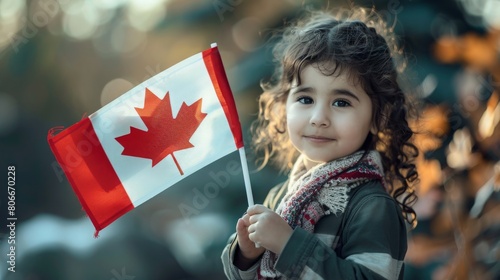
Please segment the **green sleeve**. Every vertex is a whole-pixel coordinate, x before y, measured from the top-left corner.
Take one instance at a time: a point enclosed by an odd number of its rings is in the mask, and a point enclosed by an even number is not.
[[[320,240],[317,235],[308,232],[301,228],[296,228],[286,245],[275,266],[277,270],[288,278],[295,279],[402,279],[402,268],[404,256],[406,249],[406,229],[398,207],[394,200],[386,195],[376,195],[367,197],[358,202],[352,211],[346,212],[346,223],[341,234],[341,246],[339,250],[335,251]]]
[[[235,251],[237,247],[237,241],[236,234],[234,234],[230,237],[230,241],[224,249],[221,257],[225,274],[228,279],[235,280],[251,280],[255,279],[259,262],[257,261],[252,267],[245,271],[238,269],[234,264],[234,259]]]

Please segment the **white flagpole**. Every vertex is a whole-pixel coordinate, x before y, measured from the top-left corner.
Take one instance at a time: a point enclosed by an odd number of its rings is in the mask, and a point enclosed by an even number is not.
[[[240,147],[239,150],[241,162],[244,181],[247,197],[247,199],[249,207],[254,205],[253,195],[252,192],[249,174],[245,151],[244,147]],[[217,47],[217,43],[213,42],[215,43],[211,43],[211,48],[213,48]]]
[[[253,206],[254,204],[253,196],[251,186],[249,174],[245,151],[244,147],[240,147],[239,150],[242,167],[242,169],[244,180],[248,203],[249,206]]]
[[[250,182],[249,173],[246,157],[246,155],[244,147],[240,147],[239,150],[242,167],[243,174],[248,203],[249,207],[254,205],[254,203],[252,191]],[[255,248],[260,248],[261,246],[260,244],[256,242],[255,244]]]

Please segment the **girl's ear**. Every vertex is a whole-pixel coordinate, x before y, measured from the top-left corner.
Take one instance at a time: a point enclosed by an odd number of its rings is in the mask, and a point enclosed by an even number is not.
[[[370,133],[374,134],[372,135],[377,135],[378,131],[378,129],[374,122],[372,122],[370,129]]]
[[[380,113],[380,117],[379,118],[373,117],[372,120],[370,128],[370,133],[372,133],[374,135],[378,135],[379,130],[383,129],[387,127],[388,119],[389,118],[385,116],[388,114]]]

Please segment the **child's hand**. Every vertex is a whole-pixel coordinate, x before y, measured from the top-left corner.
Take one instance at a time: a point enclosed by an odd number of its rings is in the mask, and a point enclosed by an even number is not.
[[[248,208],[247,213],[249,219],[248,236],[250,240],[271,251],[277,254],[281,254],[288,240],[292,234],[293,230],[283,218],[268,208],[262,205],[255,205]]]
[[[249,221],[249,215],[245,214],[243,217],[238,220],[236,228],[237,233],[238,243],[239,249],[242,256],[249,261],[256,259],[266,250],[263,247],[257,248],[254,242],[249,239],[249,235],[248,228],[250,224]]]

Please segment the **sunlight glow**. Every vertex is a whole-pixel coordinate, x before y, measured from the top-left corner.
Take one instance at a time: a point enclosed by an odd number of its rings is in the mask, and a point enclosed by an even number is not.
[[[498,16],[500,12],[500,0],[456,0],[460,5],[466,13],[466,18],[469,23],[473,24],[477,23],[475,19],[482,19],[482,24],[483,24],[489,27],[500,29],[500,19]]]
[[[485,23],[489,26],[498,29],[500,29],[500,0],[489,0],[485,5],[483,11],[483,15]]]
[[[0,18],[1,20],[10,19],[16,18],[20,16],[26,8],[26,2],[23,0],[0,0]]]
[[[127,13],[127,18],[131,26],[140,31],[146,32],[154,28],[159,22],[165,18],[166,14],[168,0],[130,0],[129,3]]]
[[[63,19],[63,29],[67,35],[75,39],[84,40],[92,37],[97,28],[97,22],[89,20],[89,16],[82,12],[81,13],[72,15],[66,14]]]

